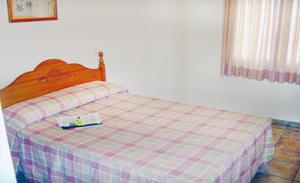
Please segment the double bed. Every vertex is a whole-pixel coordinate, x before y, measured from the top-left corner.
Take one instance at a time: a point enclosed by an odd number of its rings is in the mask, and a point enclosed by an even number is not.
[[[0,94],[8,137],[16,173],[19,179],[23,179],[29,182],[250,182],[260,166],[272,159],[273,149],[271,126],[270,119],[239,113],[193,105],[189,105],[155,98],[136,95],[129,93],[126,88],[120,85],[106,81],[105,68],[102,51],[100,52],[99,67],[95,69],[90,69],[78,64],[68,64],[62,60],[52,59],[43,62],[32,71],[24,74],[19,77],[11,84],[1,90]],[[82,115],[92,113],[99,113],[102,119],[102,125],[64,130],[58,127],[57,119],[64,116]]]

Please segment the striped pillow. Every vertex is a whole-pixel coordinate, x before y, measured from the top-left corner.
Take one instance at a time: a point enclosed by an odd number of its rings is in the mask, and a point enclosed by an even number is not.
[[[25,101],[16,104],[6,108],[3,111],[5,121],[13,120],[19,122],[18,126],[22,128],[33,122],[39,121],[46,118],[64,111],[72,109],[77,107],[111,95],[116,93],[128,91],[123,87],[114,83],[98,81],[94,81],[92,82],[86,83],[67,88]]]

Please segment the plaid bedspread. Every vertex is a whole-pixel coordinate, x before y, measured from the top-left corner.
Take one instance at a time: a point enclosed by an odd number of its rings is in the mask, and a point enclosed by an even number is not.
[[[243,114],[179,103],[125,93],[118,90],[114,93],[110,93],[105,97],[60,113],[43,120],[31,123],[21,130],[17,131],[14,141],[15,150],[13,156],[19,156],[17,170],[23,173],[26,179],[31,182],[238,182],[250,182],[260,165],[270,160],[273,154],[273,147],[271,131],[271,123],[269,119]],[[97,112],[102,116],[103,124],[98,126],[93,126],[68,130],[63,130],[57,126],[56,118],[60,116],[66,116],[91,113]]]

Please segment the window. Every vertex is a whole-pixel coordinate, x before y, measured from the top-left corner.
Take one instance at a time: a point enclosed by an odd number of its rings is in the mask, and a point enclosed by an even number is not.
[[[223,43],[221,71],[222,75],[229,76],[240,76],[251,79],[261,80],[266,79],[272,81],[293,83],[300,84],[300,0],[225,0],[224,17]]]

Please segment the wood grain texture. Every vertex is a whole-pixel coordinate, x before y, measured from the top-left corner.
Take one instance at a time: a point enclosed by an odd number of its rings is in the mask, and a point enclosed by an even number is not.
[[[23,74],[18,77],[10,84],[6,87],[0,90],[0,96],[2,108],[4,108],[23,101],[40,96],[59,90],[65,88],[88,82],[97,80],[106,81],[105,65],[103,58],[103,52],[99,52],[99,67],[96,69],[90,69],[79,64],[69,64],[62,60],[56,59],[52,59],[46,60],[41,63],[32,71]]]

